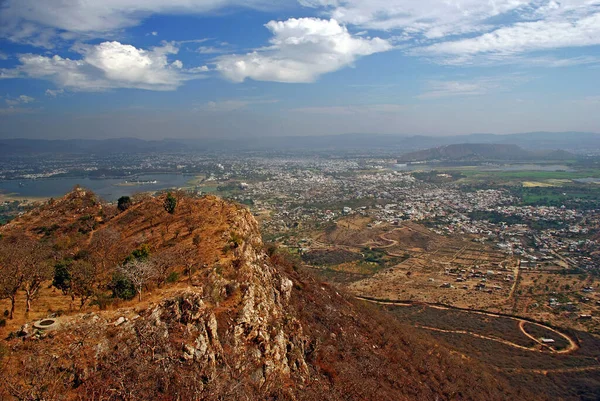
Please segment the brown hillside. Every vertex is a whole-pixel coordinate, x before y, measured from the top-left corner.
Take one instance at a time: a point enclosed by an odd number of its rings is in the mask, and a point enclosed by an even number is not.
[[[97,297],[106,296],[106,286],[116,263],[144,244],[150,249],[150,259],[169,254],[168,271],[184,272],[186,264],[193,262],[192,276],[170,284],[161,281],[146,283],[143,302],[130,301],[104,311],[88,305],[84,312],[57,317],[58,329],[40,333],[30,328],[21,336],[0,341],[1,374],[0,399],[88,400],[197,400],[201,399],[380,400],[535,400],[535,395],[509,387],[497,372],[491,372],[464,356],[453,352],[370,305],[363,304],[308,276],[276,250],[265,251],[256,222],[247,209],[214,197],[194,198],[179,196],[175,214],[168,214],[163,207],[164,197],[146,198],[120,214],[94,215],[98,224],[86,233],[71,225],[92,210],[105,210],[93,204],[70,210],[65,205],[73,194],[55,204],[65,207],[59,213],[50,204],[1,229],[4,239],[24,230],[56,245],[57,260],[66,255],[76,255],[88,264],[104,268],[93,287]],[[38,234],[34,227],[43,221],[55,229]]]

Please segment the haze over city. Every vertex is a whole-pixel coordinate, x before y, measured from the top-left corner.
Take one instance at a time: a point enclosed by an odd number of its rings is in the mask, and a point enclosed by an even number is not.
[[[137,137],[147,139],[317,135],[355,133],[446,135],[477,133],[511,133],[537,131],[600,131],[600,2],[577,0],[420,1],[309,0],[268,2],[261,0],[112,1],[6,0],[0,6],[0,138],[92,138]]]

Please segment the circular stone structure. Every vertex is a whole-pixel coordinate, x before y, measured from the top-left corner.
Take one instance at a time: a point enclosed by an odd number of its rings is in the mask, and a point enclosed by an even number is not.
[[[34,323],[33,326],[35,329],[42,330],[52,330],[57,328],[59,324],[58,320],[54,318],[49,318],[47,319],[43,319]]]

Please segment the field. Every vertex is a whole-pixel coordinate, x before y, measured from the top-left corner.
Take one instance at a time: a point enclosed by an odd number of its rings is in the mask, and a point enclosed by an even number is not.
[[[367,219],[350,217],[338,222],[332,229],[316,234],[312,241],[311,250],[303,256],[304,262],[310,264],[323,278],[343,283],[355,295],[385,300],[408,300],[428,302],[439,302],[464,307],[498,309],[509,297],[518,271],[517,261],[490,247],[462,238],[441,236],[418,224],[406,222],[399,226],[381,224],[370,228]],[[340,255],[351,256],[356,260],[342,259]],[[322,259],[327,254],[327,260]]]

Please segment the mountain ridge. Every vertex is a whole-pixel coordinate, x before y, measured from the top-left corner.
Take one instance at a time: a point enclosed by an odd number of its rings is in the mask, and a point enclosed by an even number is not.
[[[80,140],[0,139],[0,146],[5,154],[26,154],[47,153],[70,154],[95,154],[137,152],[145,153],[152,152],[221,151],[310,151],[317,152],[375,150],[401,152],[407,152],[454,144],[476,143],[499,144],[513,144],[529,150],[556,150],[567,149],[573,152],[582,153],[600,149],[600,134],[580,132],[531,132],[532,133],[496,135],[498,134],[478,134],[445,136],[366,134],[349,134],[314,136],[264,137],[259,136],[238,138],[210,139],[200,138],[195,139],[173,138],[158,140],[146,140],[135,138],[122,138],[95,140]]]

